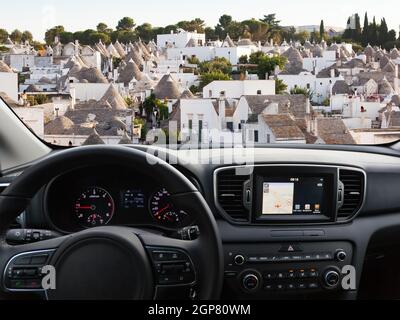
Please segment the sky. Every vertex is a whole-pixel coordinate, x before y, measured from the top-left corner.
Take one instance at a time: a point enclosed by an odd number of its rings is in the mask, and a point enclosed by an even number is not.
[[[260,18],[269,13],[276,13],[282,25],[319,25],[322,18],[326,26],[345,27],[348,17],[354,13],[359,13],[363,20],[364,12],[368,11],[370,19],[375,15],[379,21],[384,15],[390,28],[399,31],[400,19],[398,15],[400,7],[400,0],[335,0],[331,1],[321,0],[248,0],[244,1],[232,0],[116,0],[100,0],[21,0],[2,3],[0,14],[0,27],[11,31],[17,28],[23,31],[28,30],[32,32],[36,40],[43,40],[45,31],[55,25],[62,25],[69,31],[73,32],[90,28],[94,30],[99,22],[104,22],[114,29],[119,19],[125,16],[131,16],[137,24],[148,22],[155,26],[163,26],[183,20],[188,20],[198,17],[204,20],[208,26],[215,26],[218,22],[219,17],[224,14],[229,14],[236,20],[242,20],[250,18]]]

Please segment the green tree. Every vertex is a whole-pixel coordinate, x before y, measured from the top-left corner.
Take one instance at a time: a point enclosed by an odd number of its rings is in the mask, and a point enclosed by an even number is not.
[[[239,64],[248,64],[249,62],[248,56],[246,55],[241,55],[243,56],[239,57]]]
[[[8,32],[6,32],[8,31],[4,29],[0,29],[0,44],[3,43],[5,43],[9,36]]]
[[[45,40],[46,44],[51,45],[53,45],[55,40],[56,35],[58,38],[62,32],[65,32],[65,28],[62,26],[56,26],[46,31],[45,36]]]
[[[389,31],[385,18],[381,18],[381,23],[378,28],[378,42],[380,45],[384,45],[389,40],[388,37],[388,33]]]
[[[100,33],[107,33],[108,25],[105,23],[102,22],[98,24],[96,28],[96,30]]]
[[[10,34],[10,38],[13,42],[20,43],[21,43],[23,35],[22,32],[17,29],[11,32],[13,33]]]
[[[285,57],[276,55],[271,57],[259,51],[254,53],[250,55],[249,63],[257,65],[257,69],[256,71],[260,79],[265,79],[270,77],[275,71],[276,67],[278,67],[282,70],[285,66],[287,62],[287,60]]]
[[[135,31],[115,31],[111,34],[111,38],[112,42],[119,41],[125,43],[133,42],[139,39]]]
[[[324,40],[326,37],[325,30],[324,21],[322,20],[321,19],[319,33],[320,37],[320,41]]]
[[[32,42],[33,40],[33,36],[31,32],[29,31],[24,31],[22,34],[22,36],[21,41],[24,42],[29,41],[27,42]]]
[[[361,20],[359,14],[356,14],[355,17],[355,31],[354,40],[357,42],[361,42],[362,37]]]
[[[301,31],[303,32],[296,33],[294,34],[293,39],[294,41],[298,41],[303,44],[310,38],[310,33],[306,31]]]
[[[232,70],[232,66],[230,62],[225,58],[218,58],[218,57],[213,60],[203,62],[199,64],[199,68],[201,73],[209,73],[214,71],[218,71],[227,75],[231,74]]]
[[[148,42],[154,39],[156,35],[153,30],[152,25],[148,23],[144,23],[136,28],[136,34],[143,40],[147,42]]]
[[[228,75],[220,71],[210,71],[212,72],[208,72],[201,75],[201,79],[200,83],[199,90],[201,90],[206,86],[212,82],[214,81],[221,80],[231,80],[231,77]]]
[[[70,32],[64,32],[66,31],[62,32],[59,35],[60,42],[63,44],[66,44],[74,41],[74,34]]]
[[[119,21],[117,26],[116,29],[120,31],[132,31],[135,26],[135,23],[133,19],[129,17],[124,17]]]
[[[215,28],[215,32],[217,36],[221,39],[224,39],[227,35],[229,31],[229,27],[230,27],[233,21],[232,16],[228,15],[224,14],[226,15],[222,15],[219,19],[219,22]]]
[[[275,93],[278,94],[284,94],[287,89],[287,85],[284,83],[282,79],[275,79]]]
[[[276,15],[274,12],[273,14],[268,14],[263,16],[265,17],[261,19],[260,20],[265,23],[269,26],[268,31],[267,37],[270,39],[271,38],[275,40],[276,41],[281,40],[283,35],[282,32],[283,31],[281,26],[280,25],[281,21],[277,20]]]
[[[254,19],[249,19],[251,20],[246,20],[242,22],[245,31],[249,33],[253,41],[264,41],[268,40],[270,33],[269,34],[270,28],[270,27],[267,23]]]
[[[101,40],[101,42],[105,44],[109,44],[111,41],[111,39],[109,35],[105,33],[99,32],[94,32],[89,35],[89,44],[92,45],[96,44],[97,43]]]
[[[257,72],[260,79],[267,79],[272,75],[273,75],[276,69],[276,67],[278,67],[282,70],[285,66],[287,62],[286,58],[282,56],[276,56],[270,57],[266,55],[260,59],[260,60],[258,64],[258,72]]]
[[[205,34],[207,40],[216,40],[220,37],[217,34],[215,29],[210,27],[206,27],[204,30]]]
[[[364,19],[364,26],[362,31],[361,40],[363,46],[367,46],[369,42],[369,24],[368,15],[366,11]]]
[[[181,21],[176,24],[177,28],[180,28],[186,31],[193,32],[195,31],[199,33],[204,33],[205,23],[204,21],[199,18],[195,18],[194,20],[189,21],[183,20],[185,21]]]
[[[33,46],[36,51],[45,50],[45,44],[41,43],[37,41],[32,41],[30,44]]]
[[[369,29],[369,41],[371,44],[372,45],[377,45],[378,43],[378,27],[376,22],[376,18],[374,16],[372,24],[370,24]]]

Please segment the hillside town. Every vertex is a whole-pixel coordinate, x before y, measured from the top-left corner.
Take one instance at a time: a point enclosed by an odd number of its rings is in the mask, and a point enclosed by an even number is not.
[[[65,42],[65,34],[54,32],[48,43],[40,47],[31,39],[12,39],[9,35],[0,42],[0,96],[37,136],[52,144],[71,146],[98,144],[143,144],[166,143],[204,145],[262,145],[275,143],[324,144],[382,144],[400,139],[400,53],[395,44],[388,48],[378,44],[357,42],[350,37],[340,39],[340,35],[363,34],[358,15],[349,18],[347,27],[339,31],[332,28],[324,28],[323,21],[310,32],[300,29],[289,38],[276,37],[272,32],[269,38],[263,40],[249,29],[238,35],[229,34],[227,27],[223,38],[201,30],[179,27],[167,32],[155,34],[153,39],[98,39],[94,44],[85,44],[71,37]]]

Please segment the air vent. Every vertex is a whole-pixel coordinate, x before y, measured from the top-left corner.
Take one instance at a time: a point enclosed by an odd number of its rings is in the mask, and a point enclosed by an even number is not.
[[[23,224],[24,217],[24,213],[17,217],[16,219],[9,227],[9,229],[17,229],[22,228]],[[0,194],[8,187],[9,183],[0,183]]]
[[[248,209],[244,205],[243,199],[244,189],[244,183],[250,179],[250,175],[236,175],[236,169],[229,169],[218,172],[217,177],[217,184],[216,189],[217,195],[217,200],[221,208],[234,220],[238,222],[249,222],[249,213]]]
[[[9,183],[0,183],[0,194],[8,187]]]
[[[343,206],[339,209],[338,214],[338,220],[340,221],[347,220],[354,216],[358,212],[362,205],[364,193],[364,187],[365,183],[364,179],[364,175],[361,171],[345,170],[340,170],[340,180],[344,185],[344,197]]]

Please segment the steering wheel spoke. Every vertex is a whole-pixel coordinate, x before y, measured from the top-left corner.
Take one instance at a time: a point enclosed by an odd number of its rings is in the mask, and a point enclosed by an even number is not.
[[[36,292],[45,291],[47,288],[43,286],[42,280],[52,267],[49,263],[54,253],[67,237],[62,237],[30,244],[15,246],[3,246],[0,264],[0,270],[3,270],[1,277],[1,287],[3,291],[10,292]]]
[[[55,267],[57,289],[47,291],[48,299],[62,300],[77,299],[87,300],[106,299],[139,300],[153,297],[159,299],[195,297],[197,292],[199,299],[218,299],[222,288],[223,276],[223,254],[221,241],[213,214],[202,196],[191,182],[174,167],[154,156],[135,149],[117,146],[91,146],[55,152],[24,171],[12,183],[0,196],[0,268],[2,284],[6,281],[7,290],[25,290],[27,283],[21,278],[22,282],[14,283],[14,268],[16,276],[35,273],[35,277],[42,267],[48,264]],[[32,244],[12,247],[6,244],[5,237],[8,226],[27,206],[40,189],[55,177],[69,170],[94,165],[114,165],[118,167],[124,164],[148,175],[168,190],[175,205],[193,216],[200,230],[200,235],[196,240],[190,241],[177,240],[143,232],[132,232],[132,228],[112,226],[89,229],[63,237]],[[39,277],[31,285],[31,290],[40,290]],[[31,267],[31,261],[39,262]],[[18,268],[19,258],[22,264]],[[186,290],[175,290],[182,287]]]

